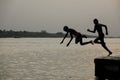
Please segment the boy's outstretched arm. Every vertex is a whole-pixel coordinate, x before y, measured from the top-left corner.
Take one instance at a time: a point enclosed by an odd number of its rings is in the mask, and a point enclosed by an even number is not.
[[[60,43],[61,45],[63,43],[65,38],[67,37],[68,33],[69,32],[67,32],[63,39]]]
[[[70,34],[71,38],[67,45],[68,47],[71,42],[73,38],[73,36],[74,35]]]
[[[89,29],[86,30],[93,33],[95,33],[96,32],[96,28],[95,26],[93,31]]]

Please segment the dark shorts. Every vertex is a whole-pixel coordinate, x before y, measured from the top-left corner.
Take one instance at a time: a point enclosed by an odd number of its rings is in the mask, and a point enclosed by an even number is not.
[[[100,34],[102,35],[98,35],[100,36],[98,37],[93,41],[96,42],[101,41],[99,42],[104,43],[105,43],[104,40],[104,34]]]

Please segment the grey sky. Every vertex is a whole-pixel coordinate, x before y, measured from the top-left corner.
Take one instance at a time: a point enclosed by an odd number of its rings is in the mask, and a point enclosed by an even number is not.
[[[63,27],[64,26],[66,25],[79,31],[83,33],[85,33],[90,34],[86,31],[87,29],[88,28],[93,28],[93,24],[92,20],[95,18],[97,18],[101,21],[100,22],[107,25],[110,33],[110,35],[115,35],[120,36],[120,8],[119,10],[120,5],[120,1],[118,0],[0,0],[0,29],[5,29],[10,30],[10,29],[14,30],[18,30],[37,31],[46,30],[49,32],[61,32]]]

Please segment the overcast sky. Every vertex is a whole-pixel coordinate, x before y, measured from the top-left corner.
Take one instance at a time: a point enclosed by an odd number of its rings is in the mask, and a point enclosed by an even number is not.
[[[112,35],[117,36],[115,35],[120,36],[120,8],[120,0],[0,0],[0,29],[13,30],[18,30],[37,31],[46,30],[49,32],[54,32],[52,33],[58,32],[62,32],[63,30],[63,26],[67,25],[68,26],[75,29],[80,32],[83,33],[89,34],[89,32],[87,32],[87,28],[93,29],[94,24],[92,22],[94,18],[98,18],[100,22],[101,23],[105,24],[108,26],[109,34]]]

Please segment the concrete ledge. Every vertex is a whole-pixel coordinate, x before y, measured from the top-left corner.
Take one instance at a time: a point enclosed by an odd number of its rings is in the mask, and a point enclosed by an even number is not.
[[[94,59],[95,67],[95,76],[99,78],[102,78],[102,80],[108,79],[109,80],[109,79],[112,80],[120,80],[120,57],[98,57],[100,58],[96,58]]]

